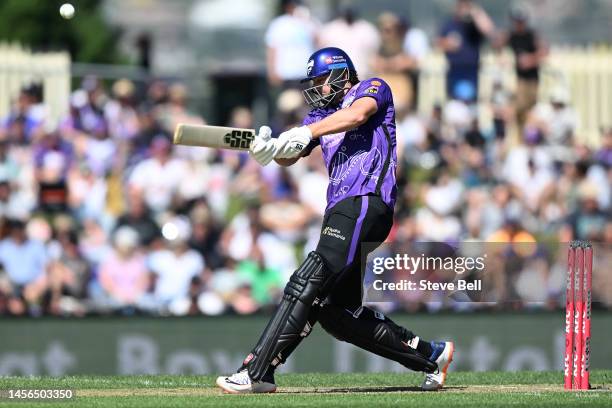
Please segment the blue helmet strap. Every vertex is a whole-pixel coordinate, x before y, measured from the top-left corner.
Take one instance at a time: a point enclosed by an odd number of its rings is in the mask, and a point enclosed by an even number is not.
[[[321,108],[326,107],[333,103],[338,103],[344,95],[344,88],[348,80],[348,68],[344,67],[345,68],[332,69],[324,83],[320,85],[315,85],[308,88],[303,91],[304,98],[309,105],[315,108]],[[330,86],[330,92],[324,96],[322,90],[324,86]]]

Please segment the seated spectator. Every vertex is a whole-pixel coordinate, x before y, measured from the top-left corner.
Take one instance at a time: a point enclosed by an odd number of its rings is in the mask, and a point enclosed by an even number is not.
[[[31,200],[23,192],[16,189],[8,180],[0,178],[0,217],[7,218],[16,218],[23,219],[28,217],[33,209],[34,206]]]
[[[7,220],[9,235],[0,242],[0,262],[3,270],[0,274],[0,289],[8,298],[8,309],[11,314],[21,315],[27,312],[38,314],[42,311],[40,301],[48,286],[47,270],[48,266],[48,258],[46,250],[42,242],[27,238],[24,222],[16,219]]]
[[[68,194],[68,204],[72,212],[80,219],[92,218],[101,221],[105,213],[106,199],[108,189],[106,179],[101,177],[97,177],[85,164],[77,167],[75,166],[69,171],[67,180]]]
[[[422,196],[425,203],[425,207],[418,209],[415,216],[417,232],[420,239],[433,241],[444,242],[454,241],[459,238],[461,231],[461,225],[458,218],[454,214],[461,202],[463,187],[458,179],[452,177],[445,171],[435,176],[432,184],[424,188]]]
[[[25,145],[37,140],[42,133],[44,121],[35,111],[36,99],[30,89],[26,88],[21,90],[13,107],[8,116],[0,122],[0,139],[7,140],[10,144]]]
[[[122,226],[115,231],[113,239],[114,246],[110,253],[100,264],[98,274],[99,289],[94,300],[98,307],[105,309],[123,309],[136,306],[137,303],[144,294],[149,286],[150,281],[146,261],[146,257],[139,249],[139,240],[137,232],[129,226]]]
[[[86,287],[90,277],[90,267],[81,254],[78,245],[78,236],[73,230],[63,231],[58,228],[56,239],[49,244],[48,249],[50,261],[48,274],[49,278],[50,310],[52,314],[82,315],[86,313],[85,303]]]
[[[104,115],[108,125],[109,137],[115,141],[131,139],[135,135],[139,128],[138,118],[134,106],[135,87],[132,81],[125,79],[120,79],[113,84],[112,91],[115,99],[109,101],[104,108]]]
[[[600,164],[608,169],[612,168],[612,127],[606,128],[602,128],[602,141],[601,145],[599,149],[595,154],[595,160]]]
[[[569,215],[566,222],[572,233],[572,239],[578,239],[596,241],[603,240],[606,222],[610,217],[599,208],[598,197],[598,187],[590,182],[586,181],[580,184],[579,190],[580,204],[574,212]]]
[[[157,115],[163,128],[169,133],[173,133],[176,126],[180,123],[185,123],[197,125],[201,125],[205,124],[204,118],[190,111],[187,106],[188,94],[188,89],[184,84],[178,83],[170,85],[168,92],[168,103],[162,106],[158,107]]]
[[[284,286],[285,282],[277,269],[266,267],[263,261],[263,257],[258,260],[249,260],[240,262],[237,266],[237,274],[250,284],[253,299],[260,305],[263,306],[275,303]]]
[[[157,136],[152,142],[150,149],[151,153],[151,158],[144,160],[136,165],[129,177],[129,184],[130,188],[138,188],[144,195],[145,202],[154,213],[158,213],[169,207],[179,185],[184,179],[189,177],[188,169],[184,160],[178,159],[172,157],[172,146],[169,140],[164,137]]]
[[[67,172],[71,165],[73,157],[73,150],[71,144],[64,140],[57,131],[51,131],[46,133],[39,143],[34,148],[34,161],[36,168],[36,177],[39,186],[38,197],[39,209],[44,212],[49,213],[65,212],[67,210],[68,198],[66,179]]]
[[[131,140],[131,148],[129,153],[128,164],[132,165],[144,159],[149,157],[149,149],[154,139],[158,137],[164,137],[170,140],[170,135],[161,125],[158,120],[152,107],[144,106],[140,108],[138,115],[138,120],[139,122],[138,131]]]
[[[138,235],[138,242],[145,246],[150,246],[157,238],[161,236],[159,228],[154,219],[147,205],[144,200],[142,193],[137,189],[133,189],[127,188],[127,207],[126,212],[121,215],[117,220],[117,228],[128,226],[134,229]]]
[[[193,279],[199,279],[203,273],[205,265],[202,256],[194,250],[189,248],[188,241],[191,235],[191,228],[187,219],[183,217],[173,217],[161,228],[166,244],[164,248],[151,252],[147,260],[148,267],[153,273],[156,278],[152,295],[145,301],[140,301],[140,306],[162,313],[171,312],[182,314],[189,311],[180,306],[191,298],[190,289]]]
[[[213,269],[221,266],[223,262],[218,246],[220,237],[222,230],[221,226],[213,218],[210,209],[204,200],[199,200],[193,207],[189,213],[192,227],[193,229],[191,238],[189,242],[190,247],[199,252],[205,260],[206,265]]]
[[[78,112],[78,120],[74,123],[75,129],[88,135],[93,136],[100,134],[106,134],[108,131],[108,125],[104,116],[104,105],[107,100],[107,96],[100,81],[96,77],[88,76],[83,79],[82,84],[82,88],[75,92],[73,101]]]
[[[564,154],[574,142],[575,133],[579,125],[579,119],[575,110],[571,105],[569,90],[565,87],[560,85],[553,88],[549,96],[549,101],[537,104],[530,112],[526,124],[526,132],[539,132],[542,136],[546,144],[554,148],[554,157],[562,160],[568,157]]]

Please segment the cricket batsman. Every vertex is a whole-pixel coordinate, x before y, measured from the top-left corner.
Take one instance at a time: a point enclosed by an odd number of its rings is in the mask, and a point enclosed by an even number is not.
[[[304,96],[312,109],[300,126],[286,131],[272,139],[270,128],[263,126],[251,145],[250,153],[263,167],[274,160],[281,165],[290,166],[320,145],[329,175],[326,209],[318,245],[291,276],[279,305],[255,346],[235,375],[217,377],[216,384],[228,393],[270,393],[276,390],[274,370],[286,360],[317,322],[334,337],[399,363],[410,369],[426,373],[422,390],[438,390],[443,386],[448,368],[453,358],[454,346],[452,342],[425,341],[406,328],[400,326],[384,315],[362,305],[362,286],[363,272],[361,243],[375,243],[376,247],[385,240],[393,224],[394,205],[397,193],[395,172],[396,162],[395,113],[391,90],[382,79],[374,78],[360,81],[350,57],[341,49],[331,47],[318,50],[307,61]]]

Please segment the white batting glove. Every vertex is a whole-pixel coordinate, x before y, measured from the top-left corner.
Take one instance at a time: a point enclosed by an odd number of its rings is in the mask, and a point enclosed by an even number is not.
[[[294,158],[299,157],[304,149],[305,149],[312,139],[312,133],[308,127],[309,126],[303,126],[299,127],[295,127],[284,132],[279,135],[278,139],[276,139],[276,145],[277,151],[274,156],[274,158],[284,159],[285,158]]]
[[[257,162],[263,166],[265,166],[271,162],[277,151],[275,140],[271,140],[272,129],[267,126],[262,126],[250,146],[250,154]]]

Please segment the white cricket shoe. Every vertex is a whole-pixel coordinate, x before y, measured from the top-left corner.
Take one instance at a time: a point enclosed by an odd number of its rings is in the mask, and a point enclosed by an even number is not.
[[[224,392],[233,394],[254,393],[271,393],[275,392],[277,387],[273,379],[267,381],[265,380],[252,382],[247,370],[245,369],[230,376],[221,376],[217,378],[216,383]]]
[[[443,388],[448,368],[453,359],[454,349],[454,342],[435,342],[431,342],[434,351],[430,359],[438,364],[438,369],[433,373],[427,373],[421,387],[425,391],[436,391]]]

